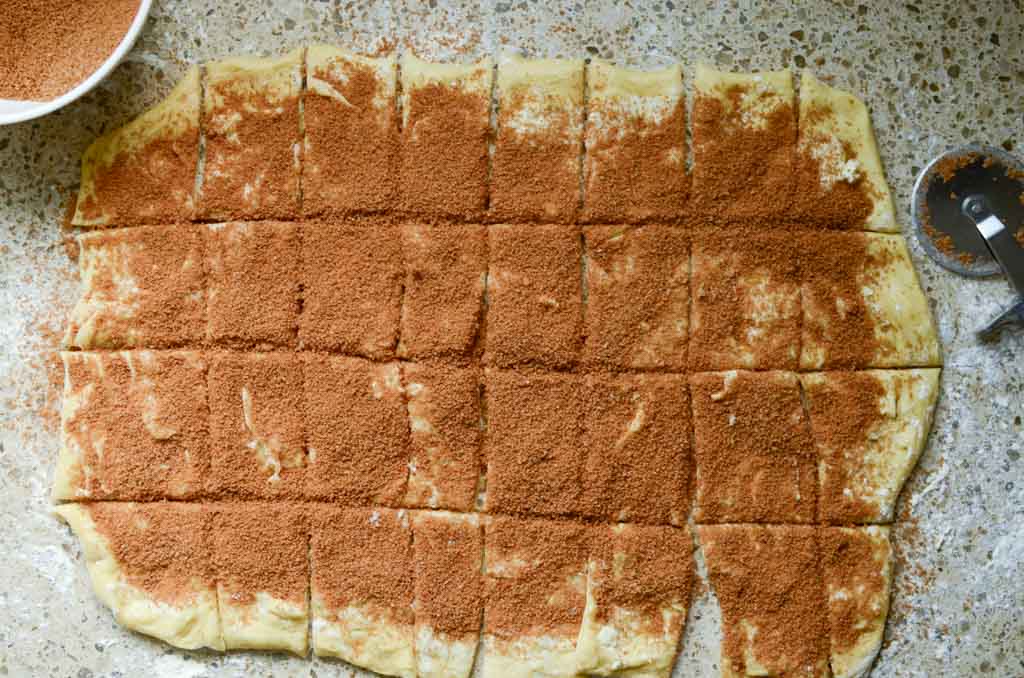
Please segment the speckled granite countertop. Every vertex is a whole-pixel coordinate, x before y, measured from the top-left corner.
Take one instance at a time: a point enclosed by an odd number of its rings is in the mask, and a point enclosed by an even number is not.
[[[637,66],[680,60],[689,74],[698,60],[737,70],[807,66],[867,99],[904,226],[909,225],[908,196],[916,172],[930,157],[950,146],[977,140],[1024,154],[1024,10],[1019,0],[876,3],[838,2],[790,3],[582,0],[557,10],[538,0],[401,2],[364,7],[354,0],[167,0],[156,3],[149,23],[129,59],[91,95],[55,115],[0,130],[0,611],[0,676],[228,676],[359,675],[338,663],[253,653],[223,655],[183,652],[123,630],[93,596],[75,540],[49,514],[61,375],[53,370],[53,355],[64,319],[76,292],[76,271],[63,250],[59,229],[63,191],[77,182],[79,154],[99,133],[123,123],[163,96],[189,64],[231,54],[279,52],[314,40],[370,50],[390,39],[435,59],[470,58],[508,46],[539,56],[601,56]],[[968,281],[937,268],[911,237],[910,246],[941,330],[946,362],[941,400],[930,444],[901,501],[904,521],[894,532],[900,560],[887,636],[874,676],[1024,676],[1024,423],[1024,335],[1006,336],[997,345],[979,346],[971,332],[1009,300],[1011,290],[1003,280]],[[717,676],[716,612],[705,590],[695,603],[680,663],[688,675]]]

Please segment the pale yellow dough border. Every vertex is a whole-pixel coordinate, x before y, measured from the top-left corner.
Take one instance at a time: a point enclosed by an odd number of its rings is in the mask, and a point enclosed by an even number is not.
[[[579,138],[582,133],[582,111],[584,96],[584,60],[544,59],[527,59],[511,54],[506,54],[499,58],[497,80],[499,113],[502,117],[504,128],[510,130],[518,136],[527,136],[549,128],[549,121],[544,117],[554,112],[567,114],[569,125],[567,132],[569,138]]]
[[[875,324],[875,336],[879,343],[878,349],[865,367],[872,368],[911,367],[932,367],[941,365],[940,346],[934,320],[902,235],[864,233],[867,243],[868,261],[886,261],[885,266],[874,266],[862,272],[860,278],[862,299]],[[824,319],[815,315],[815,310],[804,304],[804,327],[800,366],[804,370],[820,369],[827,363],[828,345],[814,339],[811,326],[823,327]]]
[[[397,62],[394,56],[378,57],[367,57],[333,46],[321,44],[315,44],[308,47],[306,54],[306,64],[307,86],[309,92],[333,99],[346,106],[352,106],[330,82],[317,75],[317,70],[326,70],[331,77],[343,82],[349,80],[346,66],[355,65],[370,69],[375,75],[382,86],[374,100],[374,107],[386,113],[395,99],[397,84]]]
[[[892,577],[893,557],[890,541],[890,528],[886,526],[871,526],[860,528],[828,528],[850,533],[865,533],[876,545],[881,546],[881,561],[877,555],[874,564],[880,573],[884,583],[883,590],[870,602],[875,615],[873,621],[878,622],[876,628],[863,632],[854,647],[842,652],[837,651],[835,638],[831,639],[830,661],[833,678],[863,678],[867,676],[876,657],[881,648],[887,615],[889,610]],[[863,592],[838,585],[834,582],[826,580],[826,589],[830,605],[839,599],[863,596]]]
[[[923,451],[932,423],[939,390],[940,368],[899,370],[866,370],[857,373],[871,375],[883,388],[878,407],[884,418],[867,432],[863,444],[856,449],[829,451],[843,456],[856,471],[844,491],[848,496],[871,503],[877,508],[873,519],[885,523],[893,521],[895,504],[901,490]],[[817,386],[829,386],[831,372],[799,374],[799,378],[812,404]],[[828,459],[832,456],[820,448],[828,442],[815,440],[822,454],[819,458],[819,477],[823,486],[830,471]],[[845,413],[837,412],[832,415],[841,418]]]
[[[406,52],[401,58],[401,70],[403,126],[407,126],[410,109],[410,99],[413,91],[432,85],[442,85],[473,95],[490,98],[493,83],[494,63],[491,58],[486,57],[472,64],[442,63],[430,62],[420,59],[410,52]]]
[[[688,600],[662,600],[660,615],[664,630],[663,634],[653,634],[645,631],[643,626],[650,621],[646,612],[617,606],[612,612],[610,621],[604,623],[598,622],[598,606],[594,591],[602,584],[595,579],[596,565],[592,554],[588,567],[586,603],[576,648],[577,670],[586,674],[635,678],[669,678],[686,621]],[[623,570],[630,554],[615,551],[612,555],[612,572],[627,578],[629,573]],[[631,525],[618,524],[610,528],[615,534],[630,530]]]
[[[102,226],[111,224],[111,217],[106,214],[89,220],[85,215],[81,207],[90,199],[96,199],[95,179],[98,168],[109,168],[119,155],[133,155],[160,138],[175,138],[194,128],[197,132],[197,142],[200,122],[200,103],[201,87],[199,66],[192,66],[166,98],[122,127],[104,135],[92,143],[83,155],[81,166],[81,179],[76,208],[72,221],[74,226]],[[194,197],[191,191],[187,196],[182,196],[183,205],[190,210],[194,205]]]
[[[696,96],[709,96],[721,101],[726,114],[738,114],[741,124],[754,129],[762,129],[767,121],[767,116],[778,107],[786,105],[795,105],[796,101],[792,72],[788,69],[755,73],[738,73],[718,71],[700,63],[696,68],[694,82]],[[734,103],[729,97],[727,92],[734,87],[741,87],[742,91],[739,101],[739,111],[733,111]]]
[[[799,148],[819,161],[822,167],[822,186],[827,190],[838,181],[854,181],[863,172],[874,208],[862,227],[866,230],[893,233],[898,233],[900,229],[896,221],[892,198],[884,173],[871,123],[870,115],[865,104],[852,94],[823,84],[808,69],[801,72],[799,131]],[[843,145],[851,148],[854,158],[849,161],[844,161]],[[813,115],[828,110],[830,115]]]
[[[106,538],[99,533],[87,509],[79,504],[65,504],[55,508],[56,515],[69,525],[78,538],[85,556],[87,569],[97,598],[112,611],[118,623],[126,628],[160,639],[175,647],[192,650],[205,647],[216,650],[224,650],[216,593],[198,581],[193,582],[194,598],[191,604],[176,606],[155,600],[147,593],[129,583],[112,552]]]
[[[308,628],[309,617],[305,606],[276,598],[264,591],[256,592],[252,603],[244,605],[236,604],[230,593],[219,583],[217,592],[225,649],[252,649],[286,651],[305,658],[308,650]]]

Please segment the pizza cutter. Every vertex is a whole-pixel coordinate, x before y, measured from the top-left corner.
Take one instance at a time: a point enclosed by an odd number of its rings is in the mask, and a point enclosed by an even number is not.
[[[1002,272],[1016,293],[1017,299],[989,323],[977,331],[979,338],[986,341],[996,339],[1003,329],[1024,326],[1024,165],[1001,149],[977,145],[970,145],[949,151],[932,160],[921,172],[915,183],[912,204],[913,218],[919,240],[928,255],[944,268],[969,277],[988,277]]]

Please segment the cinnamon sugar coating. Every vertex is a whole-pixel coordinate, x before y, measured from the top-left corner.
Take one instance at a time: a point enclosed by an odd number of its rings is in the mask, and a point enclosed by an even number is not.
[[[299,269],[300,248],[299,227],[295,224],[271,222],[218,224],[205,229],[207,263],[208,339],[211,343],[241,348],[295,347],[300,306]]]
[[[857,441],[878,418],[877,393],[854,372],[842,378],[843,397],[814,403],[804,397],[795,370],[934,365],[938,352],[872,305],[864,286],[886,273],[886,291],[914,276],[896,248],[869,247],[883,236],[822,231],[865,227],[871,187],[855,179],[823,193],[821,159],[797,148],[795,100],[784,86],[766,94],[755,83],[699,92],[695,102],[693,194],[685,168],[685,104],[671,88],[653,114],[642,101],[586,102],[582,63],[506,60],[499,69],[495,126],[484,90],[435,74],[397,86],[394,57],[366,58],[318,45],[299,58],[210,66],[202,118],[207,153],[197,211],[185,204],[174,219],[251,219],[223,224],[133,228],[83,237],[85,292],[66,341],[70,347],[177,350],[66,354],[68,381],[57,497],[61,500],[182,499],[206,504],[149,505],[100,517],[101,533],[120,544],[120,567],[158,600],[188,595],[187,576],[221,593],[222,644],[245,647],[227,628],[252,622],[263,593],[289,603],[305,650],[305,620],[312,614],[315,651],[376,671],[413,676],[437,657],[469,670],[481,637],[484,678],[526,671],[578,676],[584,607],[592,603],[604,650],[645,637],[658,654],[635,671],[655,674],[672,664],[694,579],[689,517],[697,523],[723,618],[724,674],[828,675],[829,648],[842,653],[885,626],[877,612],[888,574],[878,569],[878,547],[823,526],[879,519],[842,495],[842,479],[821,476],[823,435],[839,446]],[[112,214],[129,214],[127,178],[97,178]],[[829,601],[832,578],[863,588],[873,599]],[[815,407],[850,412],[815,429]],[[169,535],[139,534],[138,520],[149,520]],[[183,180],[177,167],[167,178],[179,203]],[[466,78],[491,83],[490,62]],[[145,148],[159,165],[175,149]]]
[[[584,228],[586,273],[585,334],[582,361],[585,365],[617,370],[624,369],[684,371],[686,366],[690,305],[690,242],[687,232],[681,228],[651,224],[642,227],[590,226]]]
[[[302,291],[303,305],[299,325],[299,339],[301,348],[385,359],[393,356],[398,338],[403,274],[400,234],[396,226],[362,227],[347,223],[312,223],[304,224],[302,231],[302,253],[299,280]]]
[[[401,228],[402,253],[405,268],[400,335],[398,356],[415,359],[434,358],[461,360],[473,357],[482,347],[483,298],[487,268],[487,227],[480,225],[411,223]]]
[[[829,677],[828,609],[815,528],[799,526],[720,525],[699,527],[699,534],[707,563],[709,578],[721,606],[723,631],[722,650],[723,675],[746,675],[801,676],[825,678]]]
[[[533,365],[555,368],[569,367],[577,362],[582,342],[581,246],[579,232],[575,227],[554,225],[496,225],[489,228],[488,311],[484,362],[493,366]]]
[[[306,497],[355,506],[377,505],[399,506],[405,494],[408,474],[409,449],[409,430],[405,400],[401,385],[399,367],[396,363],[375,364],[360,359],[310,354],[304,357],[304,401],[308,447],[308,468],[306,472]]]
[[[211,354],[208,378],[210,412],[211,466],[206,488],[211,495],[247,498],[284,498],[297,499],[302,497],[307,460],[305,446],[305,409],[303,397],[303,361],[298,355],[289,353],[244,353],[225,352]]]
[[[582,476],[585,456],[582,440],[586,402],[585,386],[581,375],[546,373],[533,374],[489,369],[485,375],[487,426],[485,441],[487,476],[486,510],[490,513],[546,515],[575,515],[579,512],[583,485]]]
[[[798,381],[792,372],[735,372],[695,374],[690,376],[696,468],[696,520],[703,523],[738,522],[811,523],[815,522],[818,484],[816,452],[809,422],[803,408]]]
[[[586,449],[583,500],[585,514],[604,521],[667,524],[684,524],[691,504],[692,461],[690,448],[691,418],[687,384],[685,375],[633,375],[593,374],[586,377],[586,412],[584,422],[584,445]]]
[[[62,353],[65,366],[64,408],[61,425],[62,448],[58,464],[56,498],[60,500],[154,500],[168,498],[183,499],[201,495],[210,467],[210,445],[207,415],[206,360],[197,352],[137,352],[111,353]]]

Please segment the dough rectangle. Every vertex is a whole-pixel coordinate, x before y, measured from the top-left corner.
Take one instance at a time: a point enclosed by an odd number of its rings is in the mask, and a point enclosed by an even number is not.
[[[298,499],[302,497],[308,463],[305,447],[305,422],[303,362],[295,353],[251,353],[218,352],[210,354],[208,379],[210,410],[211,466],[205,489],[214,496],[237,498],[279,498]]]
[[[680,218],[689,195],[690,181],[686,168],[685,100],[681,68],[677,65],[654,71],[642,71],[620,68],[600,59],[592,59],[587,66],[587,111],[585,131],[584,190],[583,218],[588,221],[602,223],[617,223]]]
[[[235,222],[209,226],[204,231],[206,256],[208,317],[207,338],[210,343],[238,348],[296,347],[300,301],[299,276],[300,243],[299,228],[296,224],[273,222]]]
[[[299,279],[303,292],[303,306],[299,324],[300,348],[367,357],[379,360],[394,357],[400,321],[403,275],[401,240],[398,227],[381,225],[360,226],[347,223],[324,223],[308,222],[302,225],[302,253]]]
[[[397,350],[399,357],[419,359],[443,358],[447,360],[460,361],[475,357],[481,348],[485,281],[487,274],[487,226],[479,225],[410,223],[401,227],[402,258],[405,266],[401,317],[400,340]]]
[[[200,218],[215,220],[288,218],[299,216],[301,144],[300,104],[303,49],[298,49],[278,58],[238,57],[211,63],[206,66],[206,85],[203,106],[203,130],[205,142],[205,157],[198,209]]]
[[[254,649],[288,651],[301,657],[307,654],[309,617],[308,600],[309,569],[308,562],[308,533],[305,510],[300,504],[247,502],[217,505],[214,511],[212,542],[217,576],[217,589],[223,636],[226,649]]]
[[[307,498],[334,502],[349,506],[400,506],[406,493],[410,449],[408,416],[402,388],[400,370],[398,363],[373,363],[360,359],[310,354],[304,356],[304,403],[308,448],[308,467],[305,473],[305,494]]]
[[[443,215],[463,218],[485,212],[488,200],[490,124],[493,65],[489,57],[470,65],[428,63],[407,52],[403,57],[401,67],[402,91],[402,126],[400,186],[402,209],[414,214]]]
[[[78,237],[79,252],[80,296],[71,314],[63,341],[65,348],[94,349],[195,347],[202,343],[205,334],[206,314],[206,282],[204,272],[204,244],[201,227],[193,225],[152,226],[87,233]]]
[[[775,219],[784,215],[790,207],[795,180],[794,162],[797,139],[796,97],[790,70],[747,74],[720,72],[699,64],[695,76],[695,95],[693,111],[693,207],[702,217],[716,219]]]
[[[206,360],[200,353],[137,351],[110,353],[62,352],[65,378],[61,422],[61,443],[53,497],[62,501],[187,499],[201,495],[210,467],[210,445],[207,412]]]
[[[816,519],[818,479],[817,458],[810,425],[804,411],[796,375],[788,372],[731,372],[690,374],[691,401],[693,409],[694,455],[696,470],[696,503],[694,517],[699,523],[813,523]]]
[[[487,283],[488,305],[484,364],[506,367],[529,364],[551,368],[564,368],[577,363],[582,343],[582,248],[578,230],[572,226],[552,225],[497,225],[489,228],[489,267]]]
[[[193,65],[164,99],[126,125],[104,135],[92,143],[83,155],[81,169],[81,182],[72,223],[77,226],[120,226],[150,223],[174,223],[194,217],[194,195],[200,148],[200,111],[201,89],[199,67]]]
[[[397,69],[395,56],[366,57],[328,45],[311,45],[306,52],[307,88],[303,95],[304,113],[304,153],[302,175],[303,215],[321,215],[383,211],[392,206],[397,196],[397,171],[399,132],[397,109]]]
[[[681,228],[648,223],[641,227],[609,226],[589,226],[584,228],[585,248],[585,340],[581,361],[589,366],[618,370],[684,371],[686,366],[690,305],[690,242],[688,234]]]
[[[574,219],[579,208],[583,135],[584,64],[582,60],[528,59],[507,55],[499,59],[497,81],[497,127],[491,183],[491,211],[497,219],[508,221],[566,222]]]

